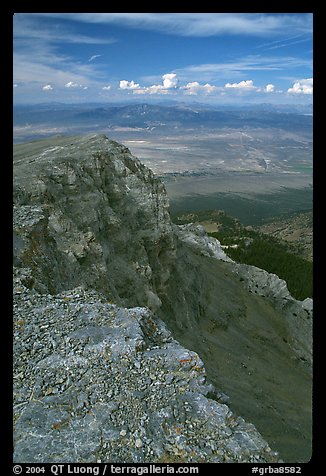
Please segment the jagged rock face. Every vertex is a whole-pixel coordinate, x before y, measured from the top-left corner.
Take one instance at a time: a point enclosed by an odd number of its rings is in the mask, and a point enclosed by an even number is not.
[[[137,311],[137,334],[141,349],[122,347],[121,358],[127,364],[116,367],[126,378],[116,390],[117,401],[122,400],[123,387],[136,392],[132,363],[134,358],[141,360],[154,353],[146,354],[143,343],[162,357],[156,377],[157,387],[149,382],[146,388],[148,399],[163,399],[173,414],[171,398],[177,398],[164,391],[162,378],[171,371],[169,360],[177,349],[193,349],[203,359],[215,396],[224,391],[230,395],[230,407],[254,424],[286,461],[308,461],[311,449],[311,376],[307,362],[311,359],[311,302],[299,303],[290,296],[283,282],[256,268],[236,264],[225,255],[217,240],[209,239],[201,228],[177,227],[171,224],[164,185],[124,147],[100,135],[74,138],[60,138],[15,146],[14,159],[14,264],[18,269],[23,296],[17,293],[16,311],[23,330],[27,320],[34,337],[27,344],[26,360],[17,364],[18,400],[16,460],[21,462],[36,442],[30,439],[33,431],[28,415],[40,414],[40,433],[45,437],[43,450],[39,445],[33,452],[34,457],[43,452],[50,461],[60,461],[60,453],[54,453],[50,441],[57,433],[45,429],[48,422],[37,407],[28,406],[24,417],[25,396],[19,396],[21,381],[28,382],[25,395],[37,384],[37,373],[31,372],[28,359],[32,357],[33,366],[45,359],[53,367],[51,388],[57,388],[58,400],[44,400],[49,410],[70,395],[63,382],[58,386],[55,375],[64,362],[82,362],[94,372],[103,346],[109,351],[107,366],[115,367],[114,353],[126,336],[124,329],[130,325],[132,312],[111,307],[103,308],[99,297],[91,297],[86,290],[97,291],[116,306],[125,307],[145,306],[154,312],[155,325],[162,329],[159,318],[165,322],[184,348],[175,342],[169,346],[160,338],[153,342],[147,311]],[[192,420],[181,435],[196,434],[200,440],[178,440],[182,448],[176,449],[159,433],[156,447],[149,442],[156,421],[149,422],[143,435],[144,425],[135,426],[130,434],[123,426],[122,417],[115,420],[113,415],[106,438],[114,442],[107,447],[88,447],[84,440],[66,450],[67,461],[78,446],[79,461],[95,461],[97,456],[126,461],[144,461],[153,454],[157,458],[184,457],[188,461],[205,460],[209,461],[244,460],[250,456],[270,460],[260,444],[256,448],[248,436],[239,435],[229,448],[227,441],[212,443],[212,452],[199,451],[201,439]],[[35,317],[34,307],[45,310],[54,327],[74,319],[73,329],[68,326],[45,355],[42,340],[40,316]],[[68,417],[53,423],[68,437],[74,429],[87,427],[84,413],[78,414],[71,424]],[[197,392],[207,414],[216,404],[205,397],[208,388],[193,387],[189,373],[182,384],[185,392]],[[86,330],[79,311],[82,307],[95,309],[95,325]],[[94,391],[87,407],[97,415],[104,394]],[[98,378],[104,382],[112,377],[104,363]],[[98,441],[100,416],[92,419],[88,414]],[[25,345],[23,332],[18,332],[16,357],[21,354],[20,344]],[[71,294],[73,302],[69,312],[63,307],[62,300]],[[120,436],[132,447],[119,455]],[[144,420],[147,411],[166,411],[146,405],[141,414]],[[169,424],[180,427],[182,421],[174,415]],[[88,338],[96,347],[91,351],[82,344]],[[43,382],[39,391],[42,400],[48,396]],[[76,399],[84,390],[74,382]],[[45,365],[40,370],[43,380],[49,378]],[[106,401],[106,416],[111,415],[110,403]],[[90,385],[89,375],[82,385],[84,389]],[[283,441],[283,434],[289,434],[289,443]],[[51,315],[52,304],[60,310]],[[64,347],[65,338],[74,345]],[[230,439],[237,436],[230,427]],[[138,440],[146,444],[142,447],[135,445]],[[116,315],[125,317],[122,325]],[[82,285],[83,291],[73,291]],[[163,394],[155,393],[161,387]],[[31,341],[36,348],[30,349]]]
[[[168,205],[164,187],[153,175],[151,171],[134,158],[124,146],[110,141],[104,135],[67,140],[61,139],[55,147],[44,147],[39,151],[33,151],[33,157],[25,156],[23,145],[14,164],[14,193],[15,263],[32,268],[35,288],[42,292],[56,292],[77,286],[84,285],[103,291],[117,303],[128,305],[147,305],[153,309],[161,305],[157,293],[162,291],[169,276],[169,263],[175,254],[172,230],[167,209]]]
[[[253,266],[237,264],[234,269],[237,274],[244,280],[249,292],[257,294],[271,301],[276,309],[278,309],[283,316],[289,338],[289,344],[297,356],[312,365],[312,328],[313,302],[311,298],[306,298],[303,302],[293,299],[287,288],[286,282],[274,274],[266,272],[266,271]]]
[[[159,320],[146,308],[120,308],[96,292],[78,288],[53,295],[32,292],[22,284],[26,276],[22,270],[15,275],[14,292],[14,351],[15,355],[14,376],[15,462],[25,463],[58,462],[118,462],[276,462],[278,458],[254,427],[232,413],[226,405],[217,401],[221,397],[207,381],[203,362],[195,352],[186,349],[173,339],[163,322]]]

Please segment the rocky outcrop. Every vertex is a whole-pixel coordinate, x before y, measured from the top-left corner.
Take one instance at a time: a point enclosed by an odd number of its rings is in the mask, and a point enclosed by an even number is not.
[[[293,450],[305,461],[310,451],[309,373],[308,360],[311,316],[308,304],[295,303],[291,296],[276,293],[277,285],[263,271],[239,266],[227,257],[217,241],[207,237],[202,228],[177,227],[170,222],[167,198],[163,184],[123,146],[101,135],[75,138],[59,138],[14,146],[14,190],[15,340],[15,459],[20,462],[71,461],[213,461],[275,461],[278,457],[252,425],[237,417],[231,409],[255,424],[274,449],[280,449],[278,437],[286,426],[296,444]],[[293,384],[297,389],[290,411],[285,375],[293,373]],[[295,305],[307,309],[295,320]],[[281,446],[281,457],[292,458],[291,452]],[[269,410],[278,429],[270,424]],[[287,315],[289,308],[293,319],[289,325]],[[297,426],[304,430],[297,434]]]
[[[277,461],[277,457],[252,425],[234,415],[226,405],[215,400],[224,398],[207,382],[203,363],[196,352],[187,350],[174,340],[162,321],[157,319],[147,308],[122,308],[108,302],[106,297],[94,291],[77,288],[54,295],[33,293],[22,283],[26,281],[26,273],[22,270],[15,273],[14,286],[14,346],[15,362],[14,375],[15,461],[26,463],[55,462],[246,462]]]
[[[185,243],[191,247],[194,251],[204,256],[211,257],[224,261],[232,262],[231,258],[227,256],[221,246],[220,242],[214,238],[208,237],[204,229],[201,225],[188,224],[184,225],[180,225],[174,229],[180,241]]]
[[[312,329],[313,303],[312,299],[308,298],[303,301],[299,301],[293,298],[288,290],[286,282],[274,274],[254,266],[236,263],[226,255],[218,240],[214,238],[208,237],[203,227],[199,225],[188,224],[178,226],[176,233],[180,241],[186,244],[196,253],[206,257],[209,257],[226,262],[232,263],[231,269],[235,274],[239,276],[245,288],[250,292],[268,299],[272,304],[283,316],[289,338],[288,342],[295,354],[301,359],[312,365]]]
[[[274,274],[266,272],[266,271],[253,266],[237,264],[234,269],[237,274],[244,280],[245,284],[250,292],[257,294],[268,299],[273,303],[274,307],[280,311],[284,317],[284,321],[287,327],[287,332],[289,336],[289,344],[298,357],[312,365],[312,330],[313,302],[311,298],[307,298],[303,301],[299,301],[293,298],[289,292],[285,281]]]
[[[163,184],[123,146],[109,140],[104,136],[87,136],[83,138],[57,139],[59,145],[48,147],[46,141],[41,151],[33,150],[33,145],[24,153],[25,145],[18,146],[14,177],[14,196],[15,262],[19,265],[28,266],[32,271],[34,282],[33,287],[39,291],[54,293],[81,285],[85,285],[103,292],[120,305],[147,305],[152,308],[160,305],[157,293],[162,292],[165,283],[169,278],[169,263],[174,257],[174,239],[168,212],[168,203]]]

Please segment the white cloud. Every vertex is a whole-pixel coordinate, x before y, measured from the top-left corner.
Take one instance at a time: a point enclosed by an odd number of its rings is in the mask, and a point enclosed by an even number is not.
[[[49,84],[45,85],[42,87],[42,90],[46,91],[50,91],[53,90],[53,87]]]
[[[148,88],[146,88],[147,90],[150,94],[169,94],[171,88],[165,88],[164,86],[160,85],[153,85]]]
[[[201,87],[200,84],[196,81],[192,82],[190,82],[186,84],[187,85],[181,87],[181,89],[184,89],[186,94],[193,95],[197,95],[200,90]]]
[[[134,95],[135,94],[142,95],[148,93],[148,91],[149,93],[148,88],[138,88],[140,89],[135,89],[132,91]]]
[[[13,16],[14,24],[14,35],[15,39],[26,41],[26,39],[34,39],[37,43],[41,43],[45,44],[62,42],[76,44],[111,44],[117,41],[113,38],[106,38],[93,36],[89,36],[81,34],[71,25],[68,29],[62,22],[59,29],[57,21],[52,23],[43,20],[46,14],[18,13]],[[68,14],[64,14],[62,19],[67,20]]]
[[[69,88],[76,88],[80,87],[80,85],[72,81],[70,81],[64,85],[66,86],[64,87]]]
[[[246,90],[252,90],[257,89],[253,84],[253,80],[243,80],[245,81],[241,81],[238,83],[226,83],[224,87],[226,88],[230,88]]]
[[[265,71],[270,72],[271,76],[275,72],[286,71],[295,68],[311,68],[311,60],[298,57],[286,56],[283,57],[275,56],[249,55],[229,62],[207,63],[189,65],[175,70],[178,77],[186,82],[191,81],[194,76],[208,83],[215,82],[217,78],[226,82],[230,82],[230,78],[233,78],[233,81],[240,81],[244,76],[251,77],[255,71]]]
[[[97,44],[111,43],[100,38],[81,36],[77,28],[72,27],[67,30],[65,26],[55,21],[51,23],[47,21],[43,21],[41,17],[30,14],[19,14],[14,15],[14,44],[13,69],[14,83],[20,85],[15,90],[15,95],[21,92],[17,99],[20,101],[24,94],[32,100],[44,100],[40,94],[44,85],[51,81],[51,85],[58,94],[63,89],[76,92],[89,90],[90,84],[96,88],[101,88],[106,80],[104,74],[97,69],[97,61],[87,62],[87,56],[84,62],[77,60],[74,56],[69,54],[69,49],[58,48],[59,43]],[[43,91],[51,91],[46,89]]]
[[[90,23],[107,24],[120,24],[135,28],[147,29],[164,33],[184,36],[205,37],[226,34],[239,34],[251,36],[258,36],[279,35],[283,36],[285,31],[292,35],[312,32],[312,14],[286,14],[280,15],[269,13],[265,14],[253,13],[47,13],[49,14],[42,13],[37,16],[48,16]]]
[[[308,78],[306,79],[301,79],[295,82],[292,87],[288,89],[288,93],[293,94],[313,94],[313,78]]]
[[[16,83],[12,85],[14,86],[12,87],[17,88],[18,86],[18,84]]]
[[[170,94],[173,90],[177,90],[178,86],[178,79],[176,73],[167,73],[162,76],[162,84],[155,84],[148,87],[140,87],[138,83],[137,86],[133,88],[133,93],[138,94]]]
[[[177,89],[178,83],[177,73],[167,73],[162,76],[162,83],[164,84],[154,85],[150,86],[146,88],[143,88],[145,92],[147,92],[150,94],[169,94],[173,89]]]
[[[98,54],[96,55],[91,56],[88,60],[90,62],[97,58],[103,56],[99,54]]]
[[[137,83],[133,81],[121,80],[120,83],[120,89],[127,90],[131,90],[135,94],[169,94],[172,90],[177,89],[178,85],[178,79],[176,73],[167,73],[162,76],[162,84],[156,84],[146,87],[142,87]]]
[[[178,84],[178,79],[176,74],[174,73],[169,73],[162,76],[163,82],[163,86],[165,89],[176,88]]]
[[[267,84],[265,88],[265,92],[270,93],[274,92],[275,90],[275,86],[272,84]]]
[[[185,86],[178,86],[179,82],[178,78],[176,73],[167,73],[162,76],[162,84],[154,84],[150,86],[145,87],[141,87],[138,83],[134,83],[134,81],[125,81],[127,80],[120,81],[120,89],[132,89],[133,94],[143,95],[148,94],[152,95],[155,94],[160,94],[165,95],[170,94],[174,94],[180,91],[184,91],[184,94],[189,95],[194,95],[201,94],[206,95],[210,94],[214,92],[223,90],[223,88],[211,85],[212,84],[207,83],[203,85],[200,84],[196,81],[192,82],[188,82]]]
[[[102,87],[102,90],[107,91],[111,89],[111,86],[110,85]]]
[[[144,94],[169,94],[171,93],[171,89],[167,89],[162,85],[152,85],[152,86],[135,89],[133,90],[133,94],[143,95]]]
[[[204,84],[206,85],[201,85],[196,81],[192,82],[190,82],[180,88],[185,90],[185,94],[190,95],[196,95],[199,93],[209,94],[215,92],[221,88],[217,87],[209,84],[209,83]]]
[[[217,87],[209,84],[207,83],[202,87],[204,92],[207,94],[209,94],[216,91],[220,89],[220,88]]]
[[[87,88],[88,90],[88,86],[84,86],[81,84],[75,83],[77,82],[70,81],[64,85],[66,86],[64,87],[68,88],[77,89],[77,88],[86,90]]]
[[[58,56],[54,54],[44,45],[40,45],[30,48],[29,54],[27,47],[20,53],[14,53],[14,66],[13,70],[14,76],[14,82],[20,86],[24,87],[25,92],[27,87],[36,87],[41,88],[51,80],[51,84],[57,88],[69,83],[75,83],[79,85],[86,84],[91,80],[92,84],[101,86],[104,80],[94,79],[99,77],[94,70],[92,63],[86,64],[80,64],[76,65],[70,58]]]
[[[127,90],[132,90],[137,89],[141,86],[139,84],[134,82],[134,81],[121,80],[119,85],[120,89]]]

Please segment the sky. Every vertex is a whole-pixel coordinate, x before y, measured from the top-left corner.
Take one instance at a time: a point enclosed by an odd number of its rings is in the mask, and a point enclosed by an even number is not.
[[[13,43],[14,64],[13,75],[14,104],[61,102],[66,103],[94,103],[166,101],[197,102],[215,104],[269,103],[280,104],[312,104],[313,80],[313,17],[312,13],[73,13],[15,13],[13,21],[14,38]]]

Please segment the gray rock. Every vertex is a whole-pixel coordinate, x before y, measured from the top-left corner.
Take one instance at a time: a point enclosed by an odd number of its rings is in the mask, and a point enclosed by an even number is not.
[[[145,308],[130,308],[108,307],[102,295],[79,289],[69,290],[70,299],[66,302],[60,294],[52,297],[52,306],[47,310],[48,334],[43,336],[44,354],[41,360],[32,354],[26,363],[15,360],[15,370],[23,372],[29,366],[28,376],[23,383],[33,391],[24,402],[18,403],[18,393],[15,394],[15,462],[96,462],[99,458],[103,461],[146,462],[149,454],[159,459],[164,458],[165,452],[192,462],[194,454],[202,454],[208,461],[215,456],[213,450],[206,451],[206,441],[208,437],[216,449],[226,444],[232,433],[221,435],[217,428],[227,425],[227,419],[231,413],[227,407],[207,398],[201,392],[202,384],[184,393],[184,389],[190,388],[190,382],[202,379],[204,370],[202,365],[194,366],[201,361],[195,352],[186,350],[176,341],[159,343],[157,335],[145,335],[141,328],[148,328],[150,322],[154,322],[160,328],[161,322]],[[25,297],[32,292],[26,288],[22,294],[17,295],[17,307],[31,329],[40,324],[44,317],[41,313],[33,311]],[[262,448],[268,445],[253,427],[242,422],[241,434],[248,439],[255,451],[254,441],[261,441]],[[94,318],[88,327],[75,309],[86,308],[91,300]],[[87,344],[79,348],[80,355],[63,345],[67,336],[82,343],[89,337]],[[35,310],[47,303],[47,296],[33,292]],[[119,361],[115,360],[117,343],[131,339],[138,342],[138,346],[124,345],[119,348]],[[242,450],[237,448],[229,458],[235,461],[245,457]],[[182,386],[173,386],[173,375],[182,371]],[[55,334],[58,314],[61,320],[61,333]],[[143,372],[132,364],[135,357],[142,365]],[[52,335],[56,336],[56,347],[47,344],[51,342]],[[28,336],[21,334],[18,348]],[[40,390],[36,397],[35,390],[37,384]],[[121,438],[126,439],[126,444],[121,446]],[[142,343],[146,340],[148,348],[144,349]],[[201,429],[194,433],[196,427]]]

